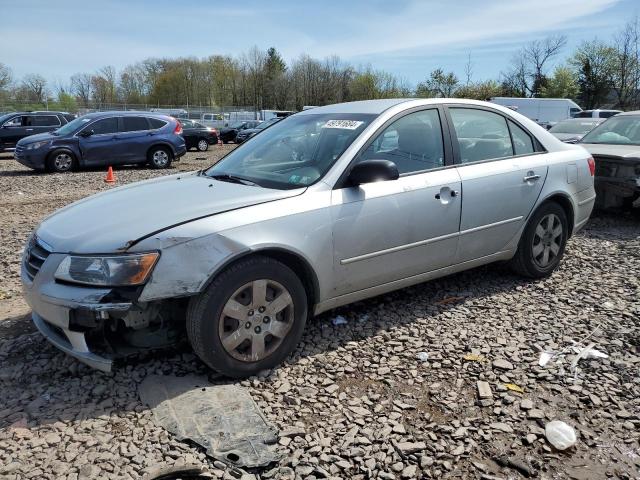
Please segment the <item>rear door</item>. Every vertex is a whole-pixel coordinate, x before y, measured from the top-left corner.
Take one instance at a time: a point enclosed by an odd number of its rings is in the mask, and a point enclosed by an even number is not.
[[[526,220],[540,194],[548,170],[545,152],[538,146],[531,134],[498,111],[482,107],[450,105],[448,110],[457,167],[462,183],[462,205],[458,261],[463,262],[500,252],[516,234]]]
[[[61,126],[61,121],[57,115],[47,114],[37,114],[32,116],[31,121],[32,126],[34,133],[42,133],[49,132],[58,128]]]
[[[141,163],[146,162],[147,151],[153,139],[153,135],[147,118],[143,116],[124,116],[119,118],[121,123],[120,132],[116,137],[116,144],[115,148],[119,159],[119,163]]]
[[[118,153],[115,148],[116,136],[119,130],[118,117],[108,117],[93,122],[84,127],[77,135],[80,149],[82,156],[82,163],[86,166],[101,166],[119,163]],[[85,137],[80,134],[85,131],[93,131],[92,135]]]

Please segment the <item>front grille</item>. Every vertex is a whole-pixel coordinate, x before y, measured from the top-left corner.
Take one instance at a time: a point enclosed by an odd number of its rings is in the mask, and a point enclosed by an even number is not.
[[[20,158],[22,157],[24,153],[25,147],[20,145],[15,146],[14,155],[16,158]]]
[[[31,280],[33,280],[37,274],[50,253],[51,252],[40,243],[35,235],[30,239],[25,257],[24,264],[26,271]]]

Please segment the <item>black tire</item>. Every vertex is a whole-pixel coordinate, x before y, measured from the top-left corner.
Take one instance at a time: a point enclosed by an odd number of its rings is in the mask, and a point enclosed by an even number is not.
[[[208,140],[204,138],[200,138],[197,143],[196,147],[198,151],[203,152],[207,151],[209,148],[209,144]]]
[[[540,206],[531,217],[520,240],[516,254],[510,262],[510,266],[514,272],[529,278],[543,278],[549,276],[558,266],[564,253],[569,233],[569,225],[566,213],[558,203],[551,201]],[[553,233],[541,237],[537,230],[539,226],[544,230],[550,225],[551,232],[557,231],[558,226],[562,229],[558,237]],[[547,263],[543,262],[547,254]],[[552,250],[557,247],[557,253]],[[548,240],[549,245],[545,244]]]
[[[305,326],[308,312],[306,291],[298,276],[288,267],[280,262],[264,256],[253,256],[237,262],[218,275],[204,292],[190,300],[187,312],[187,332],[189,340],[196,354],[211,368],[227,376],[234,378],[243,378],[254,375],[263,370],[272,368],[281,363],[294,349],[300,340]],[[229,331],[247,334],[253,338],[257,322],[269,322],[269,317],[255,320],[253,310],[249,310],[250,319],[238,321],[231,317],[221,316],[227,302],[235,298],[235,294],[249,283],[263,279],[282,286],[290,296],[292,304],[285,309],[290,319],[286,324],[288,329],[281,339],[276,342],[272,352],[258,361],[251,361],[238,359],[240,349],[253,347],[252,340],[245,340],[231,353],[224,347],[221,333],[227,326],[225,322],[235,322],[238,326],[232,326]],[[276,336],[270,338],[269,326],[264,326],[265,330],[261,333],[265,345],[270,341],[278,340]],[[251,308],[253,297],[242,307]],[[272,321],[270,325],[281,325],[286,322]],[[241,322],[246,323],[244,328]],[[256,310],[255,317],[259,315]]]
[[[50,172],[65,173],[76,169],[77,165],[77,160],[75,156],[72,152],[65,150],[55,150],[48,155],[46,163],[46,170]]]
[[[170,149],[166,147],[162,146],[157,146],[150,149],[147,156],[148,162],[152,168],[157,169],[169,168],[171,164],[173,159],[173,155]]]

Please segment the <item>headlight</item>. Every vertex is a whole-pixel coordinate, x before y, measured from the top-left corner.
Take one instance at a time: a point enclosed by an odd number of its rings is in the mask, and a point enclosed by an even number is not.
[[[47,145],[51,143],[51,140],[44,140],[46,141],[33,142],[35,143],[28,144],[24,147],[28,150],[37,149]]]
[[[109,256],[67,256],[60,264],[55,273],[55,279],[81,284],[100,286],[132,286],[144,284],[160,256],[158,252],[150,252],[150,253]]]

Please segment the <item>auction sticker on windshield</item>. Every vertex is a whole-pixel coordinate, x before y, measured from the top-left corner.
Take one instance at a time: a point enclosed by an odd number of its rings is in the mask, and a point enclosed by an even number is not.
[[[322,128],[336,128],[354,130],[364,123],[363,121],[345,120],[330,120],[325,123]]]

